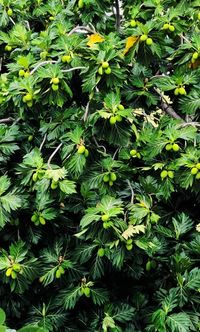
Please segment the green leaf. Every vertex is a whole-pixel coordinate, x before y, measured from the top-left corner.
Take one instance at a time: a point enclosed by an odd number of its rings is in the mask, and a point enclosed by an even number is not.
[[[169,327],[171,332],[188,332],[190,331],[191,323],[189,316],[185,313],[176,313],[178,314],[173,314],[167,317],[166,322],[167,326]]]
[[[6,315],[3,309],[1,307],[0,310],[0,325],[3,325],[5,323]]]

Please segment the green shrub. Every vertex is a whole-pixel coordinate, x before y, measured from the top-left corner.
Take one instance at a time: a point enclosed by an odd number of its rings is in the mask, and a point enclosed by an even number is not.
[[[200,1],[147,0],[143,1],[124,0],[120,9],[118,1],[84,0],[0,0],[0,55],[1,59],[0,94],[1,113],[0,126],[0,295],[0,305],[6,312],[8,326],[17,329],[29,324],[43,328],[47,331],[156,332],[186,332],[199,330],[199,311],[200,271],[198,267],[200,248],[199,202],[200,198],[200,138],[199,134],[200,86]]]

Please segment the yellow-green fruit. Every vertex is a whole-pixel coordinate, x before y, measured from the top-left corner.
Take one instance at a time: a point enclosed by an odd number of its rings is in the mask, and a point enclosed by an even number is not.
[[[22,68],[21,71],[20,69],[18,73],[19,77],[24,77],[25,73],[25,72]]]
[[[57,183],[52,182],[51,185],[51,189],[53,190],[57,189],[58,185]]]
[[[12,268],[8,268],[6,271],[6,273],[5,273],[7,277],[10,277],[12,272]]]
[[[102,215],[101,219],[103,222],[107,222],[109,219],[109,215],[107,214],[103,214],[105,215]]]
[[[38,178],[38,174],[36,173],[34,173],[32,177],[33,181],[36,182]]]
[[[51,21],[55,20],[56,19],[52,16],[50,16],[49,19]]]
[[[178,144],[176,143],[175,142],[172,146],[174,152],[175,150],[175,152],[179,151],[180,148]]]
[[[11,16],[13,15],[13,11],[10,7],[7,11],[8,16],[12,17]]]
[[[78,151],[79,154],[83,154],[84,153],[86,149],[84,145],[80,145],[82,146],[79,146]]]
[[[102,64],[102,68],[105,69],[107,69],[109,67],[109,63],[106,61],[105,60]]]
[[[21,268],[21,265],[19,263],[15,263],[13,266],[13,270],[16,272],[20,272]]]
[[[109,186],[113,186],[113,181],[109,181]]]
[[[146,34],[144,34],[140,36],[140,41],[146,41],[148,37]]]
[[[193,167],[191,170],[191,174],[194,175],[196,175],[198,172],[198,168],[197,167]]]
[[[163,170],[160,175],[162,179],[166,178],[168,176],[168,172],[165,170]]]
[[[61,272],[58,270],[60,269],[57,270],[55,275],[58,280],[61,276]]]
[[[56,85],[59,84],[60,81],[59,78],[55,77],[56,78],[52,78],[51,82]]]
[[[162,28],[164,30],[170,29],[169,28],[169,24],[167,23],[165,23]]]
[[[151,269],[151,261],[148,261],[146,264],[146,271],[148,271],[148,273]]]
[[[108,229],[110,226],[108,222],[104,222],[103,224],[103,228],[106,229]]]
[[[166,172],[169,174],[167,174],[169,178],[173,179],[174,177],[174,173],[175,172],[171,171]]]
[[[122,119],[121,115],[116,115],[116,120],[117,122],[121,122],[122,120]]]
[[[147,38],[146,43],[148,46],[151,46],[153,42],[152,38]]]
[[[130,22],[131,27],[134,27],[138,24],[137,23],[133,18]]]
[[[33,102],[31,101],[29,102],[27,102],[27,106],[30,107],[34,106],[33,105]]]
[[[194,60],[198,59],[199,55],[199,53],[198,52],[194,52],[192,56],[192,57]]]
[[[167,144],[165,147],[166,150],[169,151],[172,149],[172,144]]]
[[[61,266],[59,266],[59,270],[61,274],[64,274],[65,272],[64,268]]]
[[[105,182],[109,182],[110,178],[108,174],[105,174],[103,178],[104,183]]]
[[[198,20],[200,20],[200,11],[198,14]]]
[[[59,87],[58,85],[52,84],[52,86],[51,86],[53,91],[58,91]]]
[[[105,68],[105,73],[108,75],[112,74],[111,73],[111,68],[109,66],[106,70]]]
[[[79,0],[78,3],[78,8],[81,8],[79,9],[83,8],[84,5],[84,1],[83,0]]]
[[[85,149],[85,150],[84,154],[86,158],[89,156],[89,152],[88,149]]]
[[[169,29],[172,33],[173,32],[175,31],[175,27],[173,25],[169,25]]]
[[[16,272],[12,270],[11,275],[12,279],[16,279],[17,277],[17,276]]]
[[[45,60],[48,54],[48,52],[46,51],[42,51],[40,54],[40,58],[44,60],[44,58]]]
[[[200,171],[198,174],[197,172],[196,179],[199,180],[200,178]]]
[[[26,102],[32,101],[33,97],[32,94],[29,93],[27,94],[23,97],[23,101]]]
[[[179,90],[179,94],[184,95],[186,95],[186,91],[184,87],[180,87]]]
[[[119,104],[118,107],[119,110],[122,111],[124,110],[124,106],[121,104]]]
[[[105,255],[105,251],[104,248],[99,248],[97,253],[99,257],[103,257]]]
[[[174,91],[174,95],[178,95],[179,93],[179,88],[176,88]]]
[[[89,287],[85,287],[84,289],[84,293],[86,297],[90,297],[90,288]]]
[[[102,66],[100,67],[99,67],[98,71],[99,75],[103,75],[103,70]]]
[[[130,151],[130,155],[133,157],[137,155],[137,150],[133,149]]]
[[[28,140],[29,142],[33,140],[33,135],[29,135],[28,138]]]
[[[128,245],[132,244],[133,240],[132,239],[128,239],[126,242],[127,246]]]
[[[46,224],[46,220],[41,216],[39,216],[39,220],[40,224],[45,225]]]
[[[71,61],[71,56],[69,55],[65,55],[63,56],[62,56],[61,60],[63,63],[67,63],[65,62],[70,63]]]
[[[131,251],[133,247],[133,245],[131,244],[126,244],[126,249],[129,251]]]
[[[12,46],[8,45],[6,45],[5,48],[5,50],[10,52],[12,50]]]
[[[110,124],[113,125],[117,122],[115,121],[117,121],[115,116],[111,116],[109,120]]]
[[[197,163],[196,165],[196,169],[197,167],[199,171],[200,169],[200,163]]]
[[[33,214],[31,218],[32,223],[33,222],[36,222],[38,220],[38,216],[35,214]]]
[[[111,173],[110,176],[110,180],[113,181],[113,182],[117,180],[117,177],[115,173]]]
[[[27,70],[24,75],[25,79],[26,78],[30,76],[30,74]]]

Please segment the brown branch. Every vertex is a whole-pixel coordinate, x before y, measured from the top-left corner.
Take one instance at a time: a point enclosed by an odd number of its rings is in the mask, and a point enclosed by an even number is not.
[[[116,28],[118,32],[120,28],[120,11],[119,0],[115,0],[116,15]]]
[[[161,109],[166,113],[172,117],[172,118],[182,120],[184,122],[185,122],[175,111],[169,104],[163,95],[162,92],[158,91],[160,90],[156,88],[154,88],[154,91],[160,96],[161,100]]]

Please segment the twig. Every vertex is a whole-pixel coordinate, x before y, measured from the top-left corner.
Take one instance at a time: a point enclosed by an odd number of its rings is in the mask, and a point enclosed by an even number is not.
[[[164,96],[163,95],[159,90],[154,87],[154,91],[158,92],[157,93],[161,98],[161,106],[162,110],[172,117],[172,118],[182,120],[184,122],[185,122],[175,111],[168,103]]]
[[[112,160],[115,160],[115,158],[118,152],[120,151],[121,147],[120,147],[118,148],[117,148],[113,155]]]
[[[89,100],[86,106],[85,111],[83,118],[83,120],[85,123],[88,117],[89,110],[90,100]]]
[[[133,204],[134,200],[134,193],[133,189],[129,180],[127,180],[127,182],[131,191],[131,204]]]
[[[200,123],[198,122],[187,122],[183,123],[177,126],[179,128],[189,126],[200,127]]]
[[[93,135],[93,139],[95,143],[98,148],[102,148],[103,149],[105,154],[107,154],[107,152],[105,146],[101,145],[99,145],[95,137]]]
[[[85,33],[89,32],[92,33],[96,33],[96,31],[91,29],[92,28],[90,28],[86,26],[79,26],[79,25],[75,27],[68,33],[68,37],[69,36],[74,33],[77,32],[81,33]]]
[[[38,68],[47,64],[50,64],[57,63],[57,61],[51,60],[47,61],[40,62],[37,66],[36,64],[36,66],[30,73],[31,76]]]
[[[47,165],[49,169],[52,169],[50,163],[51,165],[51,161],[56,154],[62,146],[64,144],[62,143],[61,142],[50,156],[48,160]]]
[[[41,142],[39,150],[41,151],[43,147],[47,137],[47,132],[44,136],[42,143]]]
[[[116,28],[118,32],[120,28],[120,13],[119,0],[115,0],[116,15]]]
[[[8,118],[0,119],[0,123],[7,123],[12,122],[15,120],[13,118],[9,117]]]
[[[14,26],[15,24],[14,20],[10,17],[9,16],[10,21],[13,23]]]
[[[63,72],[70,72],[76,70],[85,69],[89,67],[74,67],[69,69],[63,70],[61,71]]]

